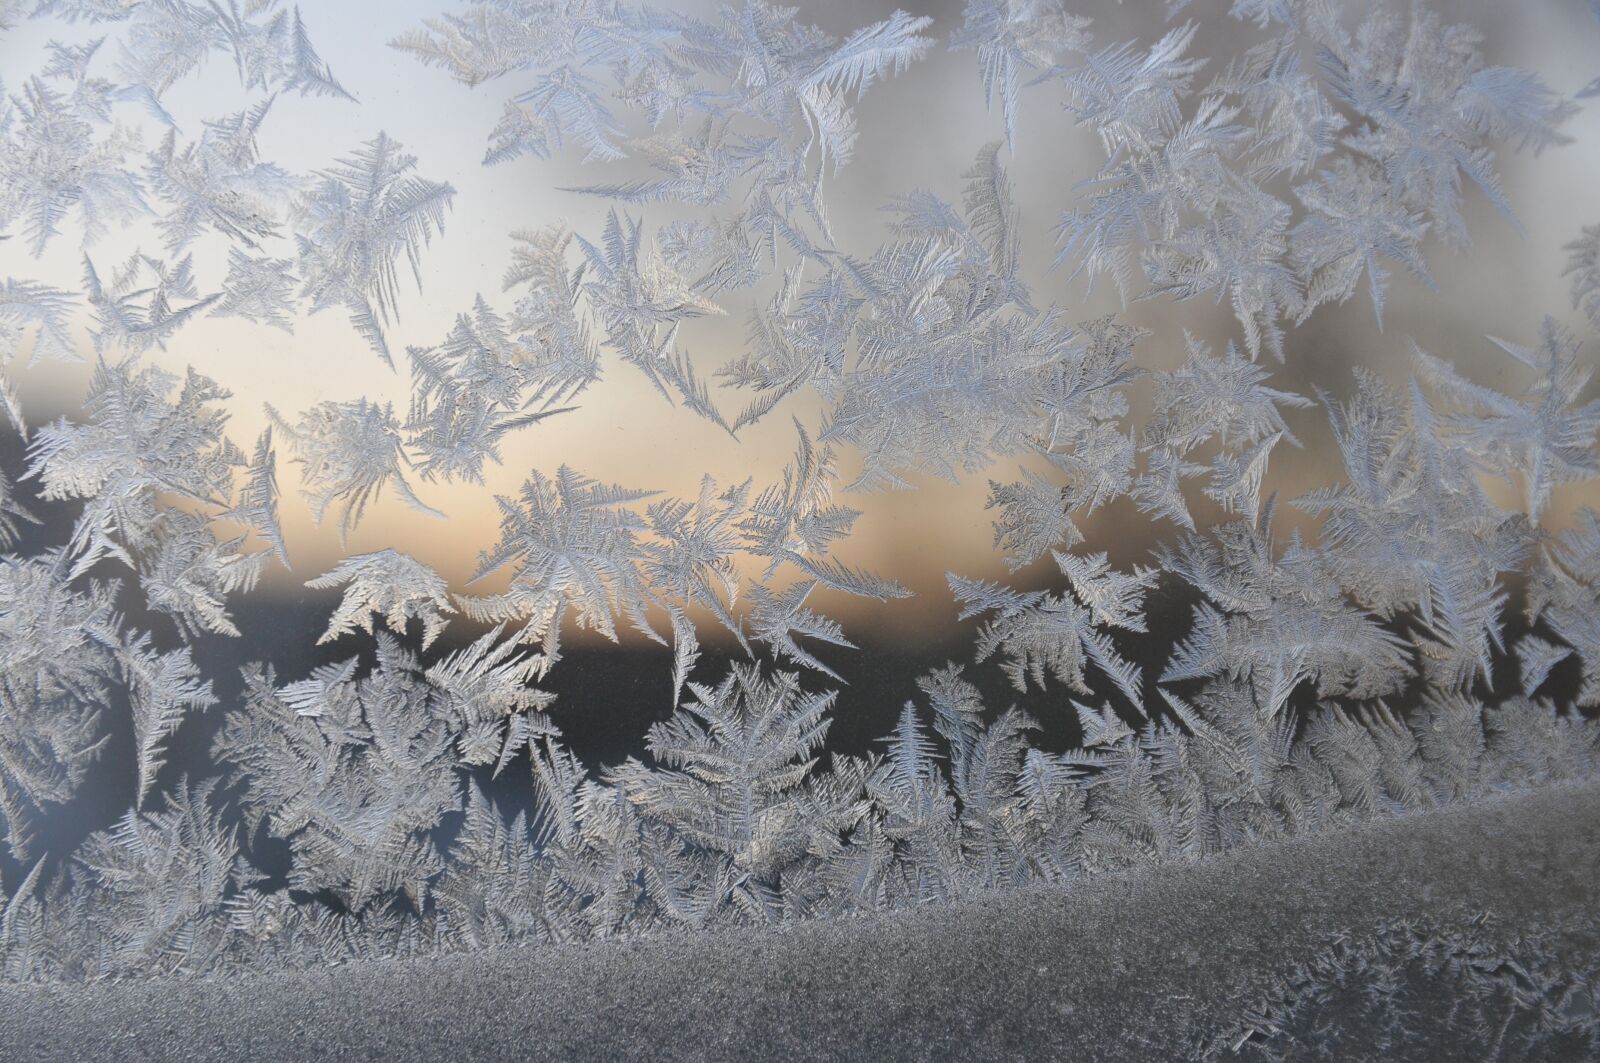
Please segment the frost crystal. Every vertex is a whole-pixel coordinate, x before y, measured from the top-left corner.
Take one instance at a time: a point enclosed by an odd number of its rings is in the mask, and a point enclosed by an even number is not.
[[[1600,773],[1600,591],[1600,519],[1579,493],[1600,477],[1600,417],[1591,340],[1548,318],[1529,345],[1492,340],[1510,363],[1480,366],[1443,289],[1426,306],[1440,357],[1381,335],[1353,373],[1320,361],[1352,298],[1392,329],[1436,278],[1435,253],[1465,254],[1476,201],[1509,214],[1528,179],[1499,153],[1559,147],[1576,104],[1530,73],[1489,63],[1502,46],[1413,2],[1364,4],[1359,20],[1328,0],[1167,3],[1168,24],[1119,43],[1056,0],[967,0],[948,27],[903,12],[835,33],[807,24],[801,10],[742,0],[703,16],[611,0],[468,0],[390,41],[424,92],[448,75],[493,102],[483,163],[519,190],[541,194],[559,167],[588,220],[522,219],[503,249],[445,216],[487,185],[402,114],[414,155],[382,131],[382,92],[360,107],[317,52],[300,10],[279,0],[0,0],[0,29],[37,18],[54,38],[0,96],[0,356],[0,972],[13,981],[220,972],[875,911],[1222,851]],[[590,477],[608,455],[565,453],[578,406],[636,432],[607,374],[616,362],[726,450],[661,492]],[[352,393],[276,400],[248,453],[228,437],[233,395],[259,392],[257,339],[300,343],[334,307],[396,372]],[[996,557],[964,559],[927,590],[898,556],[869,571],[852,536],[888,511],[848,492],[907,491],[912,521],[993,526]],[[656,652],[659,682],[608,687],[654,720],[630,754],[591,765],[566,721],[607,713],[563,643],[583,629],[612,645],[595,675],[614,682],[626,652]],[[970,651],[899,675],[871,625],[944,612],[974,638]],[[827,741],[837,692],[869,669],[905,690],[878,705],[885,736],[848,757]],[[291,556],[316,558],[317,648],[259,641]],[[948,171],[905,175],[883,161],[879,104],[909,93],[926,109],[904,132],[919,159],[959,152]],[[473,522],[429,523],[470,493],[498,502],[499,530],[464,587],[437,551],[466,549]],[[1600,226],[1566,247],[1574,319],[1600,324]],[[876,92],[915,65],[955,70],[986,130],[968,138],[924,81]],[[1075,308],[1102,277],[1123,298],[1218,303],[1096,318]],[[921,506],[930,477],[987,490],[987,515]],[[339,531],[336,557],[301,541],[295,492]],[[436,253],[451,269],[448,306],[401,318],[412,283],[438,292]],[[356,124],[343,153],[307,134],[320,107]],[[45,362],[86,362],[87,394],[67,396]],[[1093,158],[1042,155],[1078,125]],[[701,445],[670,433],[645,444],[674,462]],[[774,439],[789,455],[781,474],[745,462]],[[363,525],[386,489],[413,509]],[[909,598],[855,621],[840,601]],[[875,223],[859,211],[862,187],[888,187]],[[308,173],[267,157],[289,135]]]

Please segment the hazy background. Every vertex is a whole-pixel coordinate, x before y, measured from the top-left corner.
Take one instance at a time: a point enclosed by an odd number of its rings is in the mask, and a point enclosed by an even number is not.
[[[419,159],[417,174],[456,186],[455,207],[423,259],[421,289],[402,281],[401,319],[389,334],[401,371],[386,369],[337,309],[297,321],[292,334],[232,319],[198,318],[149,360],[177,371],[191,365],[233,391],[231,437],[247,449],[266,422],[263,402],[291,415],[320,401],[365,397],[407,407],[410,380],[401,354],[407,345],[436,345],[479,292],[497,305],[512,232],[563,220],[581,234],[596,235],[611,203],[558,189],[630,176],[628,165],[579,167],[576,155],[482,167],[486,137],[517,77],[468,88],[385,44],[429,15],[454,8],[438,0],[328,1],[301,5],[312,40],[358,103],[280,96],[259,137],[262,156],[296,172],[316,171],[383,129]],[[286,447],[279,443],[283,525],[295,570],[275,570],[257,596],[272,595],[286,610],[270,625],[297,643],[325,623],[327,599],[299,588],[347,554],[396,547],[432,565],[460,589],[499,530],[494,495],[514,493],[533,468],[552,473],[562,462],[603,481],[691,496],[704,472],[724,483],[776,480],[794,448],[791,413],[816,428],[818,407],[793,400],[735,442],[713,425],[662,401],[638,371],[605,356],[605,377],[581,396],[581,408],[507,438],[486,486],[413,483],[423,500],[451,515],[437,521],[385,496],[342,548],[334,526],[314,527]],[[1499,165],[1521,228],[1502,219],[1473,189],[1467,192],[1472,255],[1431,254],[1437,294],[1397,274],[1380,333],[1364,292],[1344,307],[1325,307],[1288,337],[1286,366],[1276,370],[1272,385],[1309,394],[1315,385],[1345,395],[1354,364],[1403,378],[1409,337],[1481,382],[1512,390],[1524,384],[1484,334],[1532,343],[1542,314],[1577,326],[1562,277],[1563,244],[1600,218],[1600,108],[1590,105],[1566,129],[1576,142],[1541,156],[1502,154]],[[918,654],[966,653],[943,573],[996,578],[1005,573],[993,548],[986,479],[1016,479],[1015,461],[954,485],[924,478],[916,491],[845,498],[865,514],[837,556],[904,582],[917,597],[884,605],[830,595],[820,603],[863,645]],[[962,173],[982,145],[1003,135],[1000,113],[986,111],[975,53],[939,48],[909,71],[875,86],[860,106],[858,156],[826,192],[841,249],[867,254],[887,236],[880,205],[922,187],[959,202]],[[1219,347],[1238,333],[1226,307],[1158,300],[1121,308],[1109,284],[1090,292],[1050,268],[1055,220],[1104,159],[1098,143],[1061,109],[1058,89],[1041,86],[1024,91],[1010,171],[1024,222],[1024,259],[1038,305],[1057,302],[1077,321],[1112,313],[1152,331],[1136,352],[1138,365],[1158,370],[1182,363],[1185,327]],[[1600,72],[1600,29],[1584,0],[1434,0],[1435,11],[1485,30],[1488,62],[1532,68],[1560,93],[1572,94]],[[1286,414],[1306,448],[1275,450],[1268,487],[1290,497],[1339,475],[1323,414],[1311,409]],[[739,355],[749,309],[767,302],[766,287],[726,297],[727,317],[693,322],[680,335],[702,376]],[[201,75],[178,84],[165,99],[189,137],[202,120],[244,106],[231,62],[215,56]],[[801,4],[801,16],[840,35],[900,8],[934,17],[931,34],[942,42],[960,23],[960,4],[824,1]],[[1125,499],[1081,523],[1091,546],[1127,565],[1174,528],[1148,522]],[[1078,0],[1070,8],[1093,17],[1097,45],[1135,37],[1148,44],[1165,29],[1165,0]],[[77,405],[90,374],[89,363],[12,369],[33,423]],[[0,65],[8,91],[43,64],[45,41],[91,39],[98,29],[45,20],[25,22],[0,39]],[[0,273],[79,289],[82,265],[79,235],[69,227],[40,260],[29,259],[20,239],[0,243]],[[1252,27],[1221,18],[1226,0],[1207,0],[1190,9],[1205,24],[1195,53],[1209,56],[1260,38]],[[159,251],[153,228],[103,239],[89,250],[104,274],[136,247]],[[201,239],[194,258],[202,290],[223,276],[226,247]],[[1592,487],[1557,491],[1550,524],[1599,497]],[[653,205],[642,211],[651,228],[685,212]],[[735,413],[748,393],[718,391],[719,406]]]

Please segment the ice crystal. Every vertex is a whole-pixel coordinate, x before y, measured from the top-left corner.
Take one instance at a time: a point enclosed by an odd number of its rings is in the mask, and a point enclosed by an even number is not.
[[[391,43],[464,84],[505,86],[484,161],[530,181],[547,165],[588,166],[574,191],[615,207],[593,224],[543,223],[512,233],[501,288],[414,337],[399,315],[456,198],[448,159],[378,133],[300,174],[266,158],[267,131],[350,95],[314,49],[299,10],[275,0],[0,0],[0,27],[29,16],[94,30],[49,44],[0,102],[0,244],[24,255],[0,284],[0,397],[17,443],[0,460],[0,965],[11,980],[224,971],[878,910],[1210,853],[1600,772],[1600,732],[1579,710],[1600,704],[1600,517],[1569,502],[1600,473],[1600,417],[1585,340],[1547,319],[1531,346],[1496,340],[1509,375],[1380,340],[1367,365],[1302,395],[1273,361],[1306,360],[1311,319],[1364,291],[1380,324],[1396,270],[1432,287],[1435,248],[1465,251],[1473,197],[1511,213],[1496,151],[1556,147],[1574,107],[1533,74],[1490,64],[1480,34],[1413,4],[1374,3],[1359,26],[1325,0],[1234,0],[1225,44],[1200,21],[1175,21],[1145,40],[1106,43],[1055,0],[969,0],[945,44],[976,57],[993,128],[952,174],[893,175],[878,231],[829,219],[840,172],[874,145],[864,93],[934,55],[934,21],[902,13],[835,35],[761,0],[732,4],[703,19],[632,3],[469,1]],[[883,740],[847,757],[826,742],[837,690],[874,662],[832,610],[841,595],[889,601],[911,589],[854,561],[852,491],[917,490],[927,477],[984,480],[1000,558],[945,577],[974,652],[910,682]],[[280,513],[280,491],[296,489],[345,542],[386,489],[415,510],[487,483],[499,464],[516,464],[521,492],[498,497],[499,531],[466,587],[392,545],[332,559],[305,586],[328,595],[313,658],[221,668],[223,635],[249,659],[276,653],[239,638],[299,530]],[[616,360],[735,448],[792,419],[794,452],[779,477],[705,475],[683,496],[600,481],[509,441],[600,395]],[[404,349],[404,378],[279,414],[247,453],[227,437],[232,369],[178,373],[205,318],[295,336],[304,316],[338,306],[383,360]],[[649,734],[621,763],[587,764],[558,723],[606,704],[555,696],[574,629],[663,648]],[[1056,96],[1099,149],[1082,182],[1051,184],[1058,273],[1036,276],[1033,93]],[[1076,315],[1074,279],[1109,278],[1124,298],[1210,299],[1237,323],[1235,336]],[[70,852],[49,828],[103,761],[131,807]],[[92,358],[87,397],[52,423],[29,425],[33,364]],[[1593,324],[1600,301],[1594,226],[1568,247],[1573,307]],[[190,116],[178,85],[221,57],[237,87],[208,117]],[[1329,438],[1338,464],[1299,484],[1280,459]],[[744,342],[719,361],[715,318],[744,320]],[[1174,534],[1149,554],[1121,521]],[[1013,705],[981,693],[995,675],[1011,680]]]

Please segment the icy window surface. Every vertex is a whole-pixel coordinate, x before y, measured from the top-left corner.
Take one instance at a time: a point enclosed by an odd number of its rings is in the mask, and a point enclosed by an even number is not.
[[[1594,775],[1600,764],[1600,345],[1600,124],[1600,24],[1582,4],[1358,0],[966,0],[911,14],[874,5],[500,0],[293,5],[276,0],[0,0],[0,968],[11,981],[222,971],[880,910],[1178,859]],[[1283,1025],[1314,1020],[1288,998],[1261,1005]],[[1339,982],[1352,959],[1334,950],[1313,973]],[[1405,966],[1403,926],[1379,958]]]

